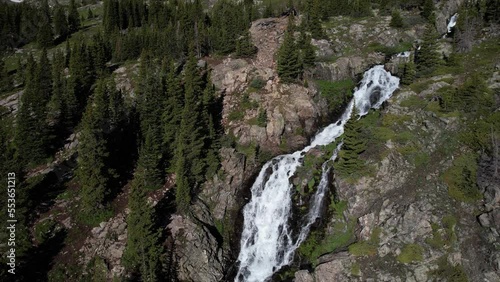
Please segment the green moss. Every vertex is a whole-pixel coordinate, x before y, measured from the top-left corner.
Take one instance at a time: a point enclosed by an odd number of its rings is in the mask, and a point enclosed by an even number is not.
[[[338,81],[333,82],[324,80],[317,80],[316,83],[318,86],[322,97],[323,97],[327,100],[329,112],[333,114],[337,114],[341,113],[344,109],[346,104],[349,102],[352,97],[353,90],[355,85],[354,81],[350,79],[346,80]]]
[[[431,223],[432,231],[432,237],[426,238],[425,242],[435,249],[442,249],[448,246],[448,247],[458,240],[457,239],[456,234],[454,229],[456,225],[456,218],[450,215],[448,215],[443,217],[442,222],[443,229],[436,223]]]
[[[351,274],[354,276],[360,276],[361,272],[360,267],[360,265],[356,262],[352,264],[351,269]]]
[[[377,252],[377,247],[367,241],[361,241],[363,242],[358,242],[349,246],[349,253],[353,255],[354,256],[372,256],[376,254]]]
[[[416,261],[422,261],[423,259],[423,249],[420,245],[416,244],[408,244],[406,245],[405,245],[401,252],[397,257],[397,259],[399,262],[407,264]]]
[[[355,221],[351,220],[347,223],[342,221],[337,223],[334,227],[334,233],[323,236],[318,232],[311,232],[311,233],[304,243],[303,242],[299,248],[299,253],[314,265],[317,264],[317,260],[321,255],[333,252],[341,248],[346,247],[349,243],[353,241],[355,237],[354,233]]]
[[[437,263],[438,265],[438,269],[427,272],[432,277],[434,277],[437,281],[460,282],[469,282],[468,278],[462,266],[460,265],[453,266],[449,264],[446,256],[443,256],[438,259]]]
[[[60,228],[57,223],[57,222],[52,219],[48,219],[41,222],[34,226],[34,236],[38,243],[41,244],[53,237],[54,237]]]

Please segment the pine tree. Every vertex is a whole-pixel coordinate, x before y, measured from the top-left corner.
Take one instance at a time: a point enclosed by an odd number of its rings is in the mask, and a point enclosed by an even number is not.
[[[81,23],[80,20],[80,16],[77,9],[75,2],[75,0],[71,0],[70,3],[68,17],[68,24],[69,32],[72,33],[77,32],[80,27]]]
[[[312,0],[309,14],[307,16],[307,21],[308,29],[311,33],[313,38],[318,39],[320,39],[324,37],[324,35],[320,20],[320,9],[321,9],[320,5],[319,0]]]
[[[439,65],[441,60],[440,55],[437,51],[437,40],[438,36],[434,26],[430,24],[428,24],[425,31],[422,44],[420,50],[418,50],[417,63],[417,70],[419,74],[428,74],[435,70],[435,68]]]
[[[26,87],[22,98],[17,120],[16,142],[18,151],[18,157],[21,163],[26,164],[32,163],[35,164],[40,162],[47,156],[48,134],[49,133],[47,121],[47,104],[49,100],[52,88],[50,65],[47,56],[46,50],[44,48],[38,66],[31,55],[28,60],[26,83]]]
[[[257,52],[257,48],[253,45],[251,38],[250,32],[247,30],[245,30],[236,43],[236,55],[239,57],[250,57],[256,53]]]
[[[6,70],[4,61],[1,58],[0,60],[0,93],[2,93],[10,90],[12,86],[12,83],[10,78]]]
[[[485,17],[488,22],[495,23],[500,23],[500,0],[487,0],[486,2],[486,6]]]
[[[414,81],[416,74],[416,70],[415,65],[412,59],[410,57],[410,60],[406,63],[404,65],[403,74],[401,79],[401,83],[405,85],[410,85]]]
[[[65,59],[63,53],[59,51],[56,51],[53,57],[52,66],[52,71],[51,71],[53,83],[52,86],[52,95],[51,99],[49,103],[49,119],[52,124],[60,125],[61,121],[64,117],[62,116],[63,110],[63,96],[65,92],[65,80],[63,72],[64,68]]]
[[[396,28],[400,28],[404,27],[404,24],[403,19],[401,16],[400,11],[395,9],[395,10],[392,11],[391,18],[390,26]]]
[[[119,6],[118,1],[114,0],[105,0],[103,6],[104,6],[103,11],[104,9],[103,20],[104,31],[106,34],[110,34],[119,28]]]
[[[307,36],[306,35],[305,43],[302,52],[302,60],[303,66],[307,68],[312,67],[313,67],[316,60],[316,54],[313,46],[311,43],[311,38]]]
[[[54,28],[56,35],[60,38],[66,38],[69,34],[69,29],[67,19],[64,8],[62,6],[58,6],[55,13],[54,20]]]
[[[164,154],[165,158],[169,160],[173,158],[176,146],[176,141],[178,133],[178,129],[181,123],[182,114],[184,107],[184,93],[179,79],[176,74],[176,69],[174,63],[171,61],[166,81],[167,97],[164,104],[162,117],[163,125],[163,146],[165,149]]]
[[[422,11],[422,16],[426,19],[431,23],[435,22],[433,20],[435,7],[434,6],[434,1],[432,0],[424,0]]]
[[[290,82],[298,78],[302,73],[302,67],[299,58],[299,50],[296,48],[293,35],[293,22],[289,21],[288,27],[286,33],[285,31],[284,40],[278,51],[277,71],[280,78],[285,82]]]
[[[145,140],[142,145],[140,150],[138,164],[142,168],[145,177],[144,184],[144,188],[148,190],[155,190],[161,187],[162,183],[162,173],[160,167],[162,157],[160,148],[159,144],[155,143],[156,133],[150,126],[145,134]]]
[[[353,111],[349,120],[345,125],[342,149],[339,153],[339,159],[338,164],[336,168],[340,172],[346,175],[352,174],[364,167],[364,161],[359,158],[359,155],[367,149],[366,140],[361,136],[362,128],[361,123],[357,121],[356,117],[358,112],[355,105]]]
[[[53,43],[53,35],[52,30],[50,9],[47,0],[43,0],[41,4],[41,26],[39,30],[38,29],[37,39],[38,45],[42,48],[50,47]]]
[[[198,184],[202,182],[204,176],[203,173],[205,166],[203,159],[203,150],[205,142],[205,137],[203,136],[204,126],[201,122],[202,105],[199,101],[202,95],[202,87],[199,74],[196,65],[196,59],[192,50],[185,67],[185,85],[184,108],[181,115],[181,121],[177,141],[178,148],[181,143],[185,146],[184,158],[186,159],[185,164],[189,176],[192,181],[191,183]],[[181,158],[179,149],[175,155],[175,159]]]
[[[86,219],[87,217],[99,215],[105,210],[105,199],[109,192],[108,185],[110,177],[107,165],[107,159],[108,155],[107,144],[104,132],[107,104],[104,104],[106,100],[106,88],[104,80],[99,80],[94,93],[93,102],[88,103],[87,108],[82,120],[82,127],[79,138],[78,155],[77,164],[78,162],[77,174],[81,188],[80,192],[82,219]]]
[[[133,272],[136,271],[140,273],[141,281],[158,281],[160,273],[160,256],[163,251],[160,241],[160,230],[156,227],[154,209],[147,202],[146,188],[147,176],[144,168],[138,166],[134,175],[128,206],[131,211],[127,218],[127,242],[123,257],[123,262],[126,267]]]

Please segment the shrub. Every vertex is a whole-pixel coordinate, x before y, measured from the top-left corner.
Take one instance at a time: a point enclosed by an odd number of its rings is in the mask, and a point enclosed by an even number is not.
[[[405,245],[400,254],[399,256],[398,254],[397,260],[402,263],[410,263],[416,261],[422,261],[423,257],[423,249],[420,245],[414,244],[409,244]]]
[[[265,86],[266,82],[261,78],[263,77],[258,76],[251,81],[249,85],[250,87],[258,90],[262,89]]]
[[[322,98],[323,96],[327,101],[329,110],[331,114],[336,115],[341,114],[347,104],[351,99],[353,94],[353,90],[355,85],[353,80],[349,79],[348,80],[336,81],[336,82],[321,80],[315,81],[319,87]]]
[[[52,219],[47,219],[35,225],[34,232],[34,236],[38,243],[41,244],[48,240],[49,239],[55,236],[57,232],[60,228],[57,223],[57,222]]]
[[[467,276],[462,266],[460,265],[453,266],[449,264],[446,256],[443,256],[438,259],[438,269],[430,271],[428,275],[435,277],[437,281],[461,282],[465,282],[469,281]]]
[[[391,19],[390,26],[396,28],[400,28],[404,27],[404,23],[399,10],[393,10],[391,15]]]

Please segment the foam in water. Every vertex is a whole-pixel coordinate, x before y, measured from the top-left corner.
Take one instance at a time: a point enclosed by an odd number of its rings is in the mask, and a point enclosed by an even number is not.
[[[312,225],[319,216],[324,196],[329,188],[328,175],[330,167],[324,162],[321,181],[312,199],[310,207],[305,223],[301,228],[298,234],[293,234],[289,224],[291,213],[293,187],[289,180],[294,174],[299,166],[305,153],[316,146],[327,145],[343,134],[345,123],[350,119],[353,108],[356,107],[360,116],[366,115],[371,108],[379,108],[392,94],[399,87],[399,78],[393,76],[384,70],[383,65],[377,65],[366,72],[358,87],[355,91],[353,100],[350,102],[340,120],[329,125],[316,135],[311,144],[302,150],[289,154],[276,157],[264,165],[251,188],[252,200],[244,207],[244,225],[240,242],[241,248],[238,258],[240,265],[235,281],[260,282],[266,281],[278,270],[292,261],[294,252],[306,238]],[[335,160],[341,145],[339,145],[330,160]]]

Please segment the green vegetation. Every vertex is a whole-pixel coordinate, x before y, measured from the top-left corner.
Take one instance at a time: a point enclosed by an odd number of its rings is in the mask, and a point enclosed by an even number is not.
[[[406,244],[401,251],[401,253],[397,256],[397,260],[401,263],[405,264],[417,261],[422,261],[423,257],[423,249],[420,245],[416,244]]]
[[[337,81],[335,82],[323,80],[317,80],[316,83],[318,86],[322,97],[326,99],[328,104],[328,108],[331,115],[337,115],[341,114],[348,102],[352,99],[353,91],[355,84],[353,80],[347,79],[348,80]]]
[[[455,232],[455,228],[457,221],[455,217],[451,215],[443,216],[442,223],[443,229],[440,229],[439,225],[435,223],[431,223],[432,231],[432,237],[426,238],[425,242],[435,249],[440,249],[447,248],[451,247],[453,243],[457,241],[456,233]]]
[[[380,227],[376,227],[372,232],[372,233],[369,240],[367,241],[361,241],[353,244],[349,246],[349,253],[355,256],[372,256],[376,254],[377,252],[378,246],[380,239],[379,237],[381,232],[382,231]]]
[[[61,228],[55,220],[48,218],[50,219],[44,220],[35,225],[34,230],[34,236],[38,244],[42,244],[48,240],[49,239],[55,236],[57,232],[61,230]]]
[[[455,265],[457,266],[450,265],[447,259],[446,255],[439,258],[437,262],[438,262],[438,269],[430,271],[428,274],[433,277],[439,280],[444,280],[452,282],[465,282],[469,281],[466,273],[464,269],[461,265]]]
[[[471,153],[468,153],[456,158],[453,163],[453,166],[446,171],[443,175],[443,179],[448,187],[448,192],[450,196],[458,200],[466,202],[472,202],[480,199],[482,196],[476,184],[477,164],[477,159],[475,154]]]
[[[391,27],[400,28],[404,27],[404,24],[403,19],[401,16],[401,15],[400,11],[395,9],[395,10],[392,11],[390,25]]]
[[[365,166],[364,160],[360,159],[359,155],[367,149],[366,141],[362,137],[362,124],[356,120],[357,112],[355,107],[354,107],[351,119],[346,123],[344,131],[343,140],[343,145],[338,155],[338,161],[335,167],[338,172],[342,175],[353,175],[359,173],[359,171],[362,171]]]
[[[277,70],[279,77],[285,82],[291,82],[297,79],[302,73],[302,65],[300,61],[299,54],[299,49],[297,48],[293,34],[294,30],[295,30],[294,21],[290,16],[286,32],[285,33],[284,40],[278,51]]]

